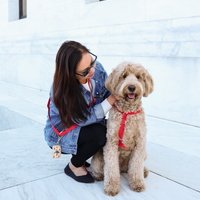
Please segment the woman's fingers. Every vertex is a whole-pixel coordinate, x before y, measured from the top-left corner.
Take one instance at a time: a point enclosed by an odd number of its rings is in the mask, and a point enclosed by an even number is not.
[[[120,100],[121,98],[122,97],[117,94],[112,94],[115,96],[116,100]]]

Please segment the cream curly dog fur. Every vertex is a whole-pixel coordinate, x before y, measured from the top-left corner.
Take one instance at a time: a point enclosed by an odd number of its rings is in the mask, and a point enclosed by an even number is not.
[[[121,96],[121,100],[115,102],[115,104],[120,111],[128,113],[129,112],[135,112],[140,110],[140,113],[132,115],[128,115],[125,124],[122,142],[125,147],[129,149],[122,148],[118,146],[119,142],[119,130],[123,114],[118,111],[114,105],[110,111],[107,126],[107,143],[103,149],[93,156],[92,160],[93,174],[95,179],[100,181],[104,179],[104,192],[108,195],[113,196],[119,193],[120,187],[120,172],[128,172],[128,179],[130,187],[133,190],[139,192],[143,191],[145,187],[144,177],[148,177],[149,170],[144,165],[144,161],[147,157],[146,146],[146,127],[144,110],[142,107],[142,96],[147,97],[153,90],[154,85],[152,77],[147,71],[147,70],[140,65],[136,65],[130,62],[123,62],[116,67],[108,77],[105,84],[106,88],[111,92]]]

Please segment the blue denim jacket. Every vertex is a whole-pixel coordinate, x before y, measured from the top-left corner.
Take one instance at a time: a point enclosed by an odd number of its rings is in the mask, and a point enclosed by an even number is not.
[[[77,142],[79,135],[80,130],[82,126],[85,126],[91,124],[100,122],[101,124],[104,117],[104,113],[103,109],[101,105],[101,102],[105,99],[111,94],[105,87],[105,81],[107,78],[107,74],[102,65],[97,61],[95,69],[95,73],[93,77],[91,78],[91,82],[93,90],[92,92],[94,97],[95,97],[96,101],[89,109],[91,116],[88,116],[86,121],[78,124],[78,126],[74,129],[62,137],[62,138],[59,143],[63,152],[65,153],[76,154],[77,152]],[[51,85],[50,96],[51,100],[50,107],[50,114],[52,122],[54,126],[59,132],[63,130],[64,128],[61,124],[61,119],[60,121],[59,113],[53,101],[53,94],[52,87]],[[58,136],[57,135],[54,131],[51,125],[48,115],[47,114],[47,118],[46,125],[44,131],[45,139],[48,145],[52,147],[52,146],[56,144],[58,140]],[[83,85],[82,88],[82,93],[88,105],[93,101],[90,91],[86,90]]]

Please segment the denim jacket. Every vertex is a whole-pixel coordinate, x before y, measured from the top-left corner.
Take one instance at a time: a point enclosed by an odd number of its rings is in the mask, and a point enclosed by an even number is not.
[[[102,65],[97,61],[96,63],[95,72],[94,76],[90,79],[92,85],[93,91],[92,90],[93,95],[96,100],[89,109],[91,116],[87,116],[87,120],[84,122],[79,123],[77,127],[69,132],[65,135],[63,136],[59,142],[60,147],[61,145],[62,152],[66,153],[75,154],[77,153],[77,143],[81,127],[91,124],[96,123],[105,123],[103,122],[104,116],[104,111],[101,105],[101,102],[109,96],[110,96],[110,92],[105,88],[105,81],[107,78],[107,74]],[[53,101],[53,89],[51,85],[50,93],[50,97],[51,101],[50,106],[50,114],[51,120],[55,128],[60,132],[65,128],[61,125],[61,122],[59,114],[59,113]],[[46,125],[44,131],[45,141],[46,139],[47,144],[51,147],[56,144],[58,140],[58,136],[57,135],[54,131],[51,125],[48,115],[47,116]],[[82,93],[88,105],[93,101],[90,91],[86,90],[83,85],[82,88]]]

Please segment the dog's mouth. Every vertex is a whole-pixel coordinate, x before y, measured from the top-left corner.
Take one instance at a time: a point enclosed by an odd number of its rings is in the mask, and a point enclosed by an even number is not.
[[[132,93],[128,93],[127,95],[126,93],[126,97],[129,99],[134,99],[139,95]]]

